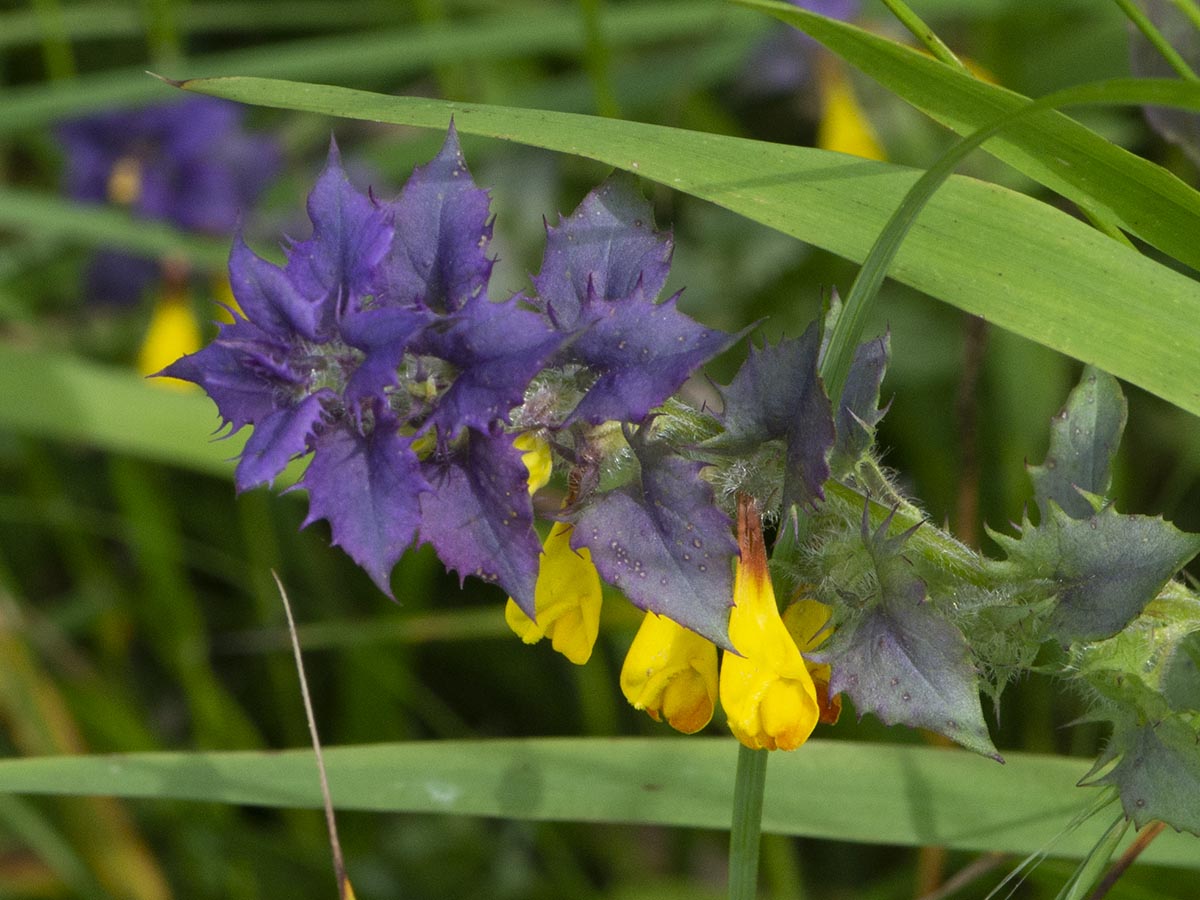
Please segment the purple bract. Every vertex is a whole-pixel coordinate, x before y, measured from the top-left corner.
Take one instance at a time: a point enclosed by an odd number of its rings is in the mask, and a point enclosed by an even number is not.
[[[641,422],[652,409],[674,394],[693,371],[736,341],[739,336],[704,328],[676,308],[677,295],[659,303],[655,301],[667,278],[673,244],[669,236],[653,230],[652,211],[630,176],[615,175],[589,194],[574,212],[548,231],[541,273],[533,279],[538,295],[532,301],[560,333],[571,340],[556,362],[580,367],[583,394],[561,425],[581,421],[597,424],[607,421]]]
[[[472,183],[452,129],[440,154],[431,164],[416,171],[396,202],[382,203],[353,189],[344,174],[336,147],[309,197],[312,237],[290,245],[283,268],[259,258],[238,239],[229,258],[231,285],[241,311],[210,346],[173,364],[162,373],[204,386],[231,427],[255,426],[237,466],[236,483],[242,491],[273,480],[294,457],[314,454],[300,484],[311,495],[309,521],[328,519],[334,538],[386,592],[392,566],[420,533],[453,569],[497,581],[530,609],[539,552],[520,454],[500,427],[523,398],[526,386],[564,341],[535,311],[487,300],[489,218],[487,194]]]
[[[232,430],[253,426],[234,474],[240,491],[271,482],[295,458],[313,454],[299,485],[311,497],[307,523],[326,518],[337,543],[387,592],[392,566],[413,542],[430,543],[449,569],[501,585],[531,617],[540,555],[523,453],[513,445],[518,432],[534,428],[573,462],[577,501],[565,515],[578,516],[600,571],[625,588],[640,607],[667,610],[681,622],[723,642],[730,587],[731,535],[696,462],[676,457],[673,448],[628,429],[641,470],[636,486],[597,492],[598,458],[576,450],[592,447],[594,425],[644,423],[699,366],[738,337],[703,328],[676,308],[676,297],[657,302],[669,268],[672,240],[654,230],[649,206],[628,177],[611,178],[550,232],[536,294],[494,303],[486,294],[493,263],[487,252],[492,230],[488,194],[473,184],[452,127],[440,154],[414,173],[395,202],[382,202],[350,186],[335,146],[307,201],[313,234],[288,246],[283,266],[264,261],[237,238],[230,256],[230,281],[239,309],[210,346],[171,365],[163,374],[197,383],[207,391]],[[639,550],[634,570],[607,550],[616,541]],[[563,395],[544,407],[533,400],[548,391]]]

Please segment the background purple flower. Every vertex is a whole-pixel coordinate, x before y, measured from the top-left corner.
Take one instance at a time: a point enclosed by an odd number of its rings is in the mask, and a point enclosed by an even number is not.
[[[274,139],[247,133],[242,128],[242,109],[236,105],[207,97],[193,97],[177,103],[109,112],[61,123],[56,132],[66,151],[65,190],[74,199],[96,202],[117,202],[142,218],[168,221],[184,229],[219,234],[233,232],[241,213],[250,206],[279,168],[280,154]]]
[[[242,129],[242,107],[212,98],[194,97],[175,103],[107,112],[61,123],[55,131],[65,151],[64,191],[75,200],[122,205],[139,218],[166,221],[184,230],[215,234],[232,234],[242,214],[251,207],[280,166],[281,155],[274,138],[250,134]],[[135,301],[157,273],[157,267],[145,259],[115,251],[105,251],[90,263],[85,285],[89,298],[116,303]]]
[[[797,29],[781,25],[773,29],[751,53],[738,79],[738,92],[747,97],[762,97],[793,93],[807,87],[814,78],[812,55],[818,46],[815,41]],[[792,5],[830,18],[847,21],[859,14],[860,0],[786,0]]]

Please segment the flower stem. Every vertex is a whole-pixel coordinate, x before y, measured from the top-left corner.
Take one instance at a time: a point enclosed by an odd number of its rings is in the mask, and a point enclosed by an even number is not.
[[[1171,45],[1145,13],[1131,0],[1115,0],[1116,4],[1145,37],[1171,66],[1182,79],[1196,81],[1200,79],[1178,52]]]
[[[937,59],[962,71],[967,71],[965,66],[953,52],[913,10],[902,0],[884,0],[884,3],[897,18],[929,51]]]
[[[735,782],[730,847],[729,900],[753,900],[757,894],[762,812],[765,780],[769,751],[755,750],[739,744],[739,749]]]

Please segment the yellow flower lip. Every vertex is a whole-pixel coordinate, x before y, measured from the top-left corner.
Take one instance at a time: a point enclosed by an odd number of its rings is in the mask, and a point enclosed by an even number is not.
[[[510,597],[505,608],[505,618],[511,629],[526,643],[535,643],[543,637],[550,637],[553,647],[575,664],[582,665],[589,659],[598,635],[602,593],[599,576],[585,547],[577,551],[570,547],[571,525],[559,521],[553,527],[544,545],[535,590],[536,621],[528,617]]]
[[[655,720],[665,720],[678,731],[689,734],[702,730],[711,719],[715,707],[718,687],[716,646],[705,638],[682,627],[667,617],[647,612],[627,655],[620,674],[620,685],[625,698],[637,709],[643,709]]]
[[[529,474],[528,481],[528,491],[532,495],[549,483],[552,471],[552,456],[549,443],[532,432],[524,432],[516,437],[513,443],[515,448],[522,452],[522,460]]]

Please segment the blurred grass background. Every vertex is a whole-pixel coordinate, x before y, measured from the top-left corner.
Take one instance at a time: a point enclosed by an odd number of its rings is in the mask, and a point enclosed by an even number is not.
[[[818,55],[806,83],[764,95],[746,87],[776,24],[715,3],[520,0],[75,2],[9,0],[0,9],[0,752],[7,756],[165,749],[244,749],[304,746],[308,739],[270,568],[278,571],[298,612],[320,730],[328,745],[478,736],[659,734],[659,728],[621,701],[615,678],[639,617],[624,603],[607,603],[601,640],[589,666],[576,669],[543,645],[528,649],[507,631],[496,591],[447,576],[427,548],[408,554],[394,574],[395,606],[328,541],[324,524],[300,532],[304,501],[259,490],[235,497],[228,462],[240,442],[208,443],[216,412],[202,396],[142,385],[133,367],[157,294],[129,308],[87,304],[80,288],[89,253],[112,244],[185,261],[195,275],[189,301],[207,322],[229,240],[189,235],[67,200],[60,191],[62,152],[50,129],[65,117],[172,98],[171,88],[144,75],[260,74],[455,99],[610,114],[666,125],[806,144],[818,138]],[[986,549],[982,522],[1003,530],[1031,498],[1023,464],[1044,454],[1048,422],[1078,375],[1076,363],[889,283],[870,333],[890,329],[894,358],[883,392],[894,401],[880,434],[887,460],[934,519]],[[0,797],[0,897],[332,897],[326,837],[319,814],[160,801],[36,800]],[[713,832],[344,812],[338,819],[358,897],[699,898],[724,895],[725,835]],[[670,289],[687,287],[680,306],[708,325],[733,330],[764,316],[761,336],[797,335],[817,312],[825,289],[849,286],[850,264],[685,196],[647,184],[661,226],[673,227],[677,244]],[[1127,33],[1115,5],[1079,0],[930,0],[912,4],[953,48],[1001,84],[1032,96],[1089,79],[1128,75]],[[441,143],[432,133],[253,110],[247,124],[280,139],[286,166],[260,205],[242,216],[248,241],[268,257],[283,233],[304,235],[303,200],[334,132],[357,183],[388,197]],[[543,219],[568,211],[607,173],[590,162],[468,137],[464,152],[497,213],[495,297],[525,287],[540,261]],[[972,856],[768,837],[763,874],[769,898],[905,898],[919,896],[974,860]],[[1129,431],[1117,465],[1117,506],[1200,531],[1200,427],[1184,413],[1132,391]],[[993,732],[998,748],[1094,756],[1104,736],[1088,725],[1064,727],[1083,712],[1077,700],[1036,676],[1010,687]],[[874,85],[850,78],[890,161],[923,166],[949,141],[945,133]],[[1191,163],[1153,136],[1135,110],[1080,115],[1092,128],[1196,181]],[[1195,898],[1195,874],[1141,865],[1123,879],[1111,898]],[[847,717],[821,736],[867,741],[922,741],[921,735]],[[1015,896],[1054,897],[1071,866],[1044,862]],[[977,154],[971,173],[1032,192],[1022,177]],[[984,897],[1016,861],[1003,860],[959,897]],[[865,2],[862,23],[899,36],[880,2]],[[711,370],[725,382],[738,363],[736,350]]]

